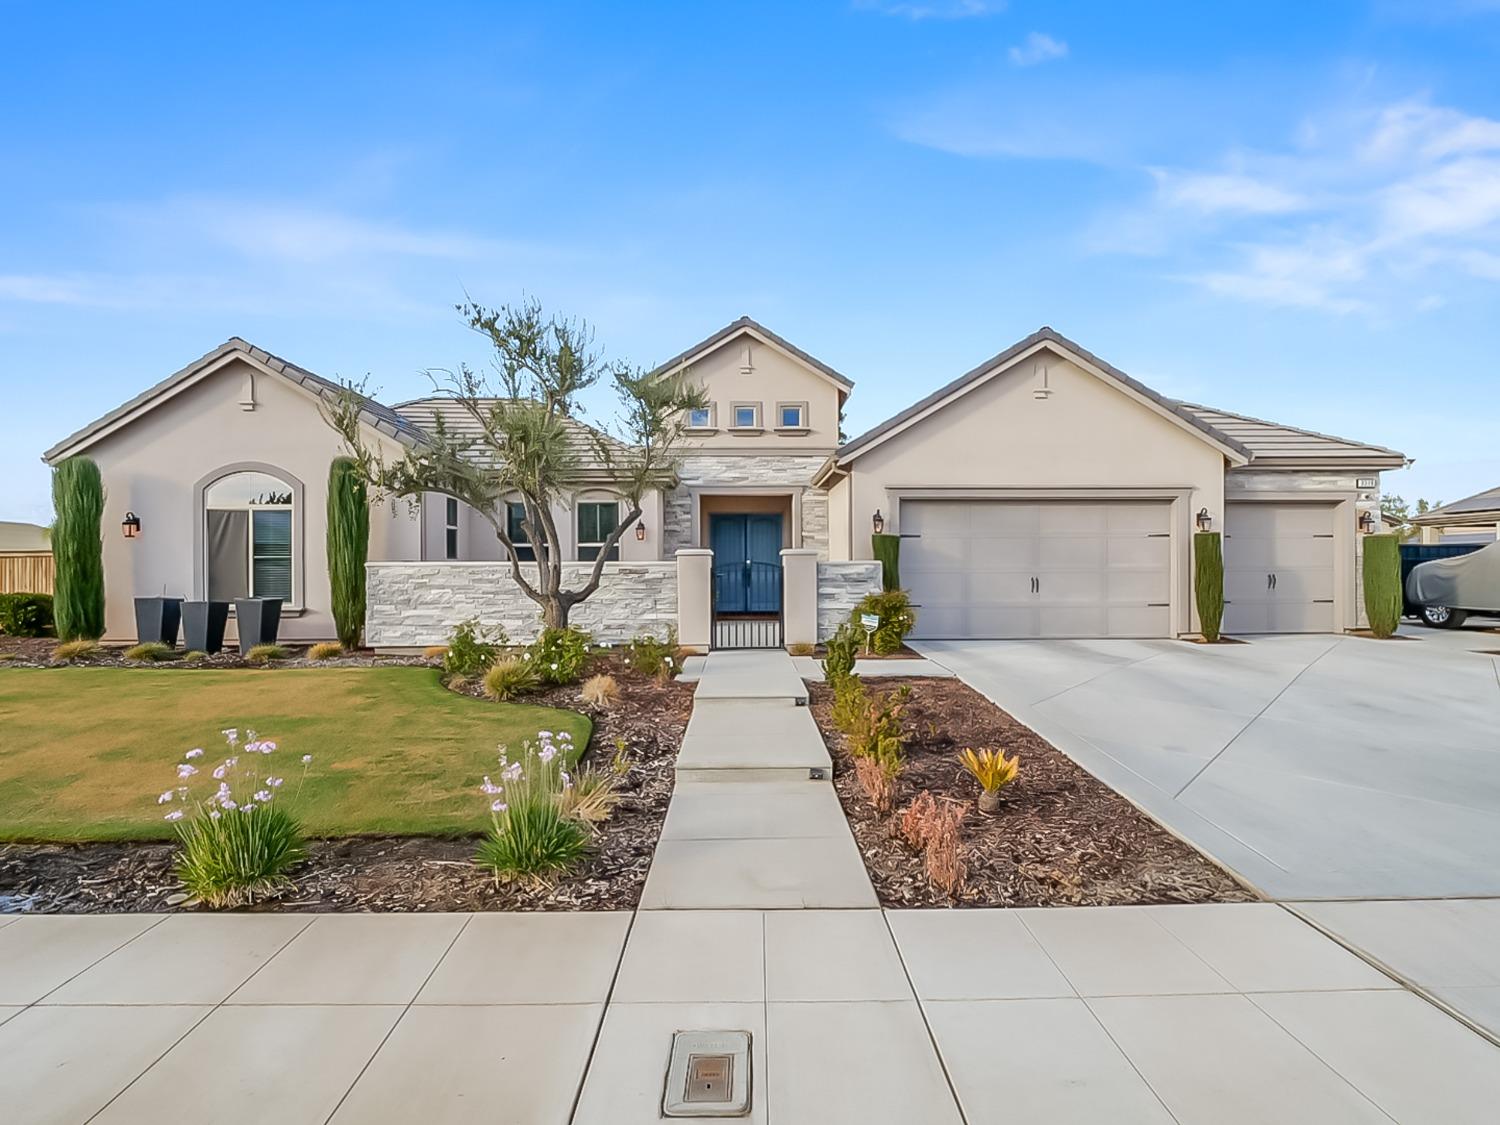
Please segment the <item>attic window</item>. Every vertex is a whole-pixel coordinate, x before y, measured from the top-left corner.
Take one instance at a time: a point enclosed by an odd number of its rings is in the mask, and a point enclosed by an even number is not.
[[[713,427],[713,411],[710,405],[691,409],[688,413],[687,425],[689,429],[709,429]]]
[[[738,403],[732,406],[732,428],[746,430],[760,428],[760,404]]]
[[[807,429],[807,408],[805,403],[779,403],[777,409],[777,428],[782,429]]]

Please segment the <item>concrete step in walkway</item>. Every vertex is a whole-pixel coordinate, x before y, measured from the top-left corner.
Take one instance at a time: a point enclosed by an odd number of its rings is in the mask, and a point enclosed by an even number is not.
[[[641,910],[824,909],[874,908],[878,903],[831,783],[832,761],[805,703],[806,689],[791,658],[782,651],[713,652],[706,660],[677,764],[677,784],[641,901]]]

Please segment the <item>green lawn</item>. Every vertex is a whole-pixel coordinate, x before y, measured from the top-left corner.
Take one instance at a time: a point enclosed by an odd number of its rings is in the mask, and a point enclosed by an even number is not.
[[[315,758],[295,810],[310,835],[456,833],[481,830],[488,822],[487,800],[477,789],[483,774],[496,772],[497,744],[517,745],[540,730],[569,731],[580,748],[586,744],[592,724],[584,715],[543,707],[482,702],[444,690],[434,669],[413,667],[229,670],[157,670],[128,668],[0,669],[0,840],[56,841],[170,838],[155,797],[176,784],[175,769],[189,748],[204,747],[197,793],[207,795],[209,770],[223,758],[222,728],[252,728],[279,748],[265,759],[289,779],[282,793],[289,800],[300,776],[302,754]]]

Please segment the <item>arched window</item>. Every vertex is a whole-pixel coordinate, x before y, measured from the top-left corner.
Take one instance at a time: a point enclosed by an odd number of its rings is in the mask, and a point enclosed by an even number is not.
[[[263,471],[235,471],[213,480],[203,491],[206,592],[210,600],[230,600],[247,597],[280,597],[291,605],[295,586],[294,557],[296,518],[294,485]]]

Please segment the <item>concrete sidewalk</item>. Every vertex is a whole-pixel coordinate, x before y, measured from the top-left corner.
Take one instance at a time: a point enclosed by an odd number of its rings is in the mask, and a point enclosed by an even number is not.
[[[193,1120],[291,1125],[493,1122],[529,1125],[656,1123],[671,1033],[682,1028],[747,1028],[754,1037],[752,1122],[886,1123],[1133,1122],[1188,1125],[1356,1122],[1490,1122],[1500,1094],[1500,1050],[1272,903],[1239,905],[947,911],[789,910],[570,914],[39,916],[0,919],[0,1059],[4,1059],[3,1119],[35,1125]]]
[[[677,763],[677,784],[641,901],[641,910],[872,908],[878,903],[831,783],[832,761],[806,704],[807,690],[791,657],[779,650],[712,652],[704,663]]]

